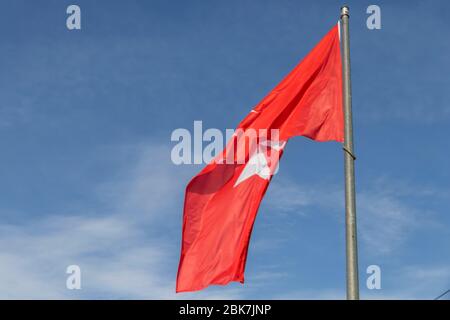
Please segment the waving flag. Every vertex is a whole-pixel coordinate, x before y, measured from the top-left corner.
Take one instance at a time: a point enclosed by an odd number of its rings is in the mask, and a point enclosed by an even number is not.
[[[344,132],[342,90],[342,69],[339,36],[339,26],[335,25],[316,46],[247,116],[238,126],[235,134],[223,152],[190,181],[186,189],[184,208],[181,255],[177,279],[176,292],[200,290],[212,284],[224,285],[232,281],[244,282],[244,272],[250,236],[258,208],[272,177],[278,166],[278,161],[289,138],[296,136],[304,136],[317,141],[333,141],[343,142]]]

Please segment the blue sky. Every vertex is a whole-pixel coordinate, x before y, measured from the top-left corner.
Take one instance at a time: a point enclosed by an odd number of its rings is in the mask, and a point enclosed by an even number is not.
[[[60,1],[9,1],[4,1],[0,22],[0,145],[2,152],[0,171],[0,298],[148,298],[339,299],[345,297],[345,258],[343,192],[343,155],[339,143],[315,143],[299,136],[291,141],[260,208],[251,241],[246,272],[246,283],[206,289],[202,292],[174,295],[180,244],[183,192],[188,180],[203,167],[195,165],[176,166],[170,161],[171,133],[176,128],[192,129],[194,120],[202,120],[204,128],[234,128],[256,103],[290,71],[338,19],[340,1]],[[450,214],[450,172],[449,159],[450,90],[450,25],[446,14],[450,9],[449,1],[381,1],[382,30],[366,29],[366,8],[373,2],[347,1],[351,11],[351,51],[356,165],[361,297],[369,299],[395,298],[432,299],[450,287]],[[66,30],[66,7],[74,2],[81,7],[82,31]],[[70,263],[82,267],[82,290],[67,290],[65,269]],[[366,289],[366,267],[375,264],[382,268],[382,290]]]

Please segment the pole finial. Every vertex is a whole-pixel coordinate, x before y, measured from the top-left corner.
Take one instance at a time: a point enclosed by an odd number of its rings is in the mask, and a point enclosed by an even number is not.
[[[345,14],[348,18],[349,16],[349,7],[346,5],[345,5],[341,7],[341,19]]]

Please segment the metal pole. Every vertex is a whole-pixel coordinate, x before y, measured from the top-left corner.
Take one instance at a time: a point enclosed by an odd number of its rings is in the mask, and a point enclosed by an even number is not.
[[[352,106],[351,101],[350,57],[349,42],[349,9],[346,5],[341,8],[341,29],[342,51],[343,79],[343,95],[344,109],[345,131],[344,143],[345,179],[345,201],[346,217],[345,221],[346,227],[346,263],[347,285],[347,300],[359,300],[359,294],[358,268],[357,245],[356,211],[355,188],[354,163],[355,158],[353,150]]]

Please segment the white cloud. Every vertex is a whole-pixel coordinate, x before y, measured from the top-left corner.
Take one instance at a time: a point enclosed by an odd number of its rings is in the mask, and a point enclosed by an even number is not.
[[[175,234],[179,236],[181,224],[181,203],[174,204],[173,199],[181,200],[185,184],[195,168],[175,167],[169,161],[169,149],[151,144],[134,148],[119,148],[114,151],[136,154],[125,168],[108,182],[93,188],[100,202],[105,205],[70,214],[62,212],[57,216],[47,216],[41,220],[34,219],[20,224],[0,224],[0,298],[32,298],[36,299],[55,298],[122,298],[151,299],[155,298],[196,299],[228,299],[249,297],[269,280],[284,280],[290,276],[276,268],[259,269],[247,276],[248,286],[234,285],[212,288],[196,293],[176,295],[174,291],[179,249],[177,241],[173,239]],[[440,193],[431,188],[416,189],[410,185],[379,179],[358,194],[358,210],[361,240],[373,253],[386,255],[394,253],[421,224],[416,211],[403,197],[442,197]],[[288,181],[275,180],[272,185],[267,200],[272,208],[280,207],[278,211],[306,213],[308,208],[319,206],[325,208],[324,212],[343,213],[342,189],[335,187],[303,187]],[[393,281],[401,288],[410,288],[409,280],[414,284],[414,290],[392,290],[362,295],[363,298],[408,298],[433,296],[435,289],[449,282],[449,272],[447,268],[436,266],[405,269]],[[343,299],[346,293],[339,289],[329,288],[322,290],[301,290],[268,297],[283,299]],[[72,264],[80,265],[82,272],[82,291],[66,290],[66,267]],[[256,251],[260,245],[256,242],[251,245]],[[334,215],[329,218],[342,219],[341,215]]]
[[[430,300],[436,298],[450,287],[450,267],[442,265],[412,265],[414,266],[399,267],[396,271],[389,275],[382,272],[382,288],[379,290],[369,290],[365,288],[365,277],[360,278],[360,298],[366,300],[414,300],[421,299]],[[331,300],[341,300],[346,298],[346,294],[344,289],[332,288],[328,288],[320,290],[295,290],[284,293],[275,297],[277,299],[315,299],[320,300],[324,299]]]
[[[167,149],[153,145],[148,145],[135,148],[138,156],[128,169],[124,170],[123,175],[96,189],[100,200],[108,203],[109,212],[99,212],[90,207],[77,214],[66,214],[62,213],[58,216],[47,216],[41,221],[34,219],[29,222],[12,225],[0,224],[0,298],[14,299],[119,298],[153,299],[180,298],[235,298],[239,296],[239,291],[232,288],[225,288],[219,291],[213,289],[194,294],[175,295],[175,281],[179,250],[178,243],[174,242],[157,221],[181,221],[181,209],[173,205],[173,199],[180,198],[185,180],[182,170],[178,170],[164,157],[170,154]],[[82,274],[82,290],[66,290],[66,267],[72,264],[80,265]]]
[[[442,197],[443,192],[430,187],[420,186],[420,187],[386,178],[378,178],[358,188],[357,197],[357,218],[359,239],[372,255],[384,255],[393,253],[405,243],[417,228],[428,226],[432,225],[433,212],[419,211],[412,201],[423,198],[432,197]],[[344,184],[340,187],[336,185],[324,185],[304,186],[285,179],[280,179],[273,182],[269,190],[268,204],[276,212],[298,213],[305,216],[313,208],[327,209],[321,211],[333,213],[333,218],[343,220],[344,216]]]
[[[399,200],[394,195],[384,195],[374,192],[368,192],[359,195],[358,199],[359,203],[358,207],[359,211],[359,236],[365,243],[371,253],[380,254],[387,254],[392,252],[404,243],[412,230],[416,225],[416,210]]]
[[[450,267],[443,265],[422,264],[424,265],[413,265],[397,268],[397,271],[388,276],[382,283],[389,283],[389,289],[382,288],[382,290],[365,291],[364,296],[365,299],[408,299],[406,300],[423,299],[430,300],[436,298],[450,287]]]
[[[304,214],[303,209],[314,201],[312,191],[307,189],[300,185],[294,183],[288,180],[277,181],[279,179],[274,179],[270,186],[268,193],[270,193],[270,196],[268,196],[266,201],[270,207],[276,210],[276,212],[282,212],[288,213],[294,211],[294,210],[301,214]]]

